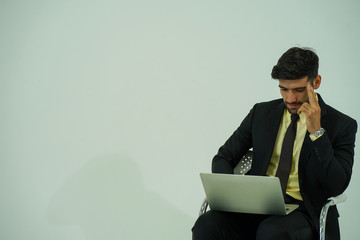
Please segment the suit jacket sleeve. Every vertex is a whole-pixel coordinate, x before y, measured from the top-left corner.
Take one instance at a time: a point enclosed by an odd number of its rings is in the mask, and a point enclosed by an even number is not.
[[[252,146],[252,121],[253,115],[255,111],[256,105],[250,111],[248,115],[245,118],[240,125],[220,149],[213,159],[212,164],[212,173],[224,173],[233,174],[233,170],[240,160],[247,152]]]
[[[356,121],[342,114],[338,114],[336,120],[331,120],[332,124],[324,122],[324,127],[326,131],[324,135],[312,142],[312,156],[309,163],[309,167],[305,168],[310,171],[305,174],[315,182],[316,181],[322,189],[321,191],[325,192],[327,196],[335,196],[341,194],[347,187],[350,181],[353,165],[355,136],[357,129],[357,125]]]

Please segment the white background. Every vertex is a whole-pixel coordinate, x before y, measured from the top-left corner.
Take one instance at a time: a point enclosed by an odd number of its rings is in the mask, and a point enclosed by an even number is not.
[[[327,103],[360,121],[359,106],[360,2],[355,0],[335,1],[239,1],[181,0],[90,1],[81,0],[33,1],[0,0],[0,219],[0,240],[30,240],[49,239],[53,240],[154,239],[191,239],[191,228],[197,217],[200,204],[204,196],[198,172],[210,172],[211,159],[255,103],[280,97],[277,82],[270,77],[271,70],[282,53],[292,46],[313,47],[320,57],[320,71],[323,80],[319,91]],[[348,200],[340,206],[342,239],[358,239],[360,235],[357,218],[360,214],[358,205],[360,180],[358,155],[356,153],[352,182],[347,190]]]

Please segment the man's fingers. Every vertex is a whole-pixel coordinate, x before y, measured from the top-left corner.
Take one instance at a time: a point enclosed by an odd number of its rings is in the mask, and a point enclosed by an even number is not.
[[[299,114],[303,113],[301,112],[306,112],[308,108],[308,105],[310,105],[306,102],[304,102],[300,107],[297,112]]]
[[[311,83],[308,83],[307,88],[308,97],[309,99],[309,103],[312,105],[316,105],[317,101],[316,99],[316,95],[313,88],[310,84]]]

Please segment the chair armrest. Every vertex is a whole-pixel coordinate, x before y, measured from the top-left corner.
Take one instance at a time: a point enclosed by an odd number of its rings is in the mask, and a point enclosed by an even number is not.
[[[330,207],[343,202],[346,201],[346,197],[347,198],[345,193],[344,193],[334,197],[330,197],[327,202],[323,205],[320,216],[320,240],[325,240],[325,233],[327,214]]]
[[[347,197],[345,193],[339,195],[338,196],[329,198],[328,200],[330,201],[331,205],[332,206],[346,201]]]
[[[205,213],[207,209],[208,205],[208,203],[207,198],[205,198],[202,203],[201,206],[199,213],[199,216]]]

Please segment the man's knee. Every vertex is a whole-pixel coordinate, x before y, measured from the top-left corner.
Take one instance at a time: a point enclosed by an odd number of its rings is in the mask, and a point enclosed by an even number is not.
[[[314,232],[310,225],[303,220],[301,225],[301,218],[296,222],[290,219],[286,218],[278,217],[273,218],[269,218],[260,223],[257,230],[257,240],[286,240],[303,239],[305,240],[314,239]]]
[[[216,239],[215,235],[216,236],[219,234],[217,225],[218,213],[210,211],[209,211],[200,216],[199,217],[195,223],[192,229],[192,239],[195,240]]]
[[[256,237],[257,235],[256,240],[289,240],[291,239],[287,230],[278,225],[270,224],[272,223],[265,223],[267,222],[260,224],[258,227]]]

